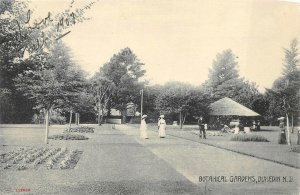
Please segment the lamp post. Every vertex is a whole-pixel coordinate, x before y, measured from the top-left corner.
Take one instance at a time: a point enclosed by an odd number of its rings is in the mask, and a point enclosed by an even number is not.
[[[142,121],[143,111],[143,89],[140,90],[141,98],[141,119]]]

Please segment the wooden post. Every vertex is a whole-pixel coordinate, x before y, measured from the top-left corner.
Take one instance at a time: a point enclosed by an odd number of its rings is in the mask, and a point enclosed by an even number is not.
[[[70,132],[71,125],[72,119],[72,113],[73,113],[71,109],[70,113],[69,126],[68,131]]]
[[[141,120],[142,122],[143,110],[143,88],[141,91]]]

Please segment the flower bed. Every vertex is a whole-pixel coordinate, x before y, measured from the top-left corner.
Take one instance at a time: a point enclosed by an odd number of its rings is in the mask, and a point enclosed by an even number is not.
[[[230,141],[235,141],[250,142],[248,141],[253,142],[269,142],[266,138],[260,135],[250,134],[236,134],[238,135],[233,135],[235,136],[231,137]]]
[[[39,148],[22,148],[2,154],[0,154],[0,170],[7,170],[5,169],[13,170],[17,170],[19,171],[29,169],[39,169],[45,167],[48,169],[73,169],[76,165],[80,158],[82,152],[76,150],[70,151],[66,148],[52,148],[43,147]]]
[[[89,138],[84,136],[84,135],[73,134],[67,133],[63,133],[65,134],[58,134],[47,137],[50,139],[61,140],[86,140]]]
[[[79,159],[80,158],[77,158],[80,153],[81,155],[81,152],[77,150],[75,150],[71,152],[70,151],[69,155],[65,156],[65,158],[60,162],[59,167],[61,169],[68,169],[73,168],[74,164],[76,165]]]
[[[69,132],[84,133],[94,133],[94,129],[93,127],[83,126],[79,126],[81,127],[76,127],[70,128],[70,131],[67,130],[69,129],[65,130],[65,132]]]

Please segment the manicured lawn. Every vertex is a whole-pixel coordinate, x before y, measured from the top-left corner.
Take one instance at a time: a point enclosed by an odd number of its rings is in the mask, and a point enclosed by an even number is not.
[[[186,125],[181,129],[177,126],[168,125],[166,131],[167,135],[173,135],[185,138],[206,144],[231,151],[233,151],[255,157],[268,160],[274,162],[300,168],[300,154],[296,152],[296,149],[292,151],[287,145],[282,145],[278,144],[278,139],[280,132],[279,127],[269,127],[262,126],[260,131],[252,131],[250,134],[254,136],[261,136],[267,139],[270,142],[250,142],[230,141],[235,135],[231,133],[220,133],[219,131],[211,130],[207,130],[207,139],[199,139],[199,130],[197,125]],[[297,140],[297,132],[295,131],[291,136],[292,144],[296,146]],[[150,130],[157,131],[157,127],[156,124],[148,124],[148,129]],[[137,123],[129,126],[140,127]],[[243,134],[243,132],[240,133]]]

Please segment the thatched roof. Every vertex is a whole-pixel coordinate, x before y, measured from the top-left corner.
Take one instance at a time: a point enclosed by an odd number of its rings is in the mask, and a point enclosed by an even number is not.
[[[211,115],[222,116],[220,115],[233,116],[260,116],[259,114],[248,108],[240,104],[229,98],[225,97],[211,104],[210,105],[210,110],[211,108],[210,115]]]

